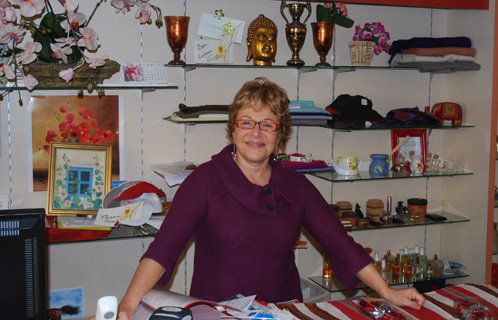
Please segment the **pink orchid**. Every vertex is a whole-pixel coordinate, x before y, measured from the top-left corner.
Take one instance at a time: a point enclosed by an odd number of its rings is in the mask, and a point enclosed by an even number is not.
[[[74,70],[72,68],[68,68],[70,69],[63,70],[59,72],[59,77],[60,77],[68,83],[70,81],[71,81],[74,76]]]
[[[17,18],[14,7],[10,6],[11,5],[4,6],[4,4],[2,4],[6,1],[2,1],[1,3],[0,1],[0,16],[1,20],[9,22],[15,22]]]
[[[61,22],[60,24],[63,29],[68,33],[71,28],[76,30],[80,27],[79,26],[84,24],[85,23],[87,19],[85,15],[81,13],[77,12],[71,12],[71,11],[67,13],[67,15],[68,19]]]
[[[55,41],[61,44],[66,45],[71,45],[75,44],[75,38],[73,37],[67,37],[65,38],[56,38]]]
[[[38,14],[40,14],[45,7],[45,3],[44,0],[10,0],[11,3],[15,5],[19,5],[21,15],[25,17],[32,17]]]
[[[17,26],[12,23],[8,23],[4,25],[0,25],[0,43],[8,45],[9,49],[13,50],[15,44],[18,43],[22,42],[25,32],[20,26]]]
[[[135,18],[138,18],[141,24],[147,23],[147,22],[150,18],[151,14],[152,16],[153,11],[152,7],[147,3],[143,2],[145,3],[142,3],[135,16]]]
[[[111,5],[115,7],[117,9],[116,12],[121,12],[124,14],[130,11],[132,6],[134,6],[134,1],[132,0],[112,0],[111,3]]]
[[[64,63],[68,63],[67,56],[68,54],[69,56],[72,52],[72,49],[69,47],[62,47],[58,44],[52,44],[51,42],[50,47],[53,52],[51,56],[57,59],[60,59],[64,61]]]
[[[24,77],[24,83],[27,89],[30,91],[36,86],[38,85],[38,80],[33,75],[29,74]]]
[[[81,34],[81,38],[78,42],[78,46],[82,47],[86,47],[89,51],[95,50],[98,48],[99,44],[98,38],[98,34],[93,29],[89,27],[85,27],[80,29]]]
[[[88,63],[90,68],[94,69],[100,66],[102,66],[106,64],[105,60],[109,59],[109,57],[107,56],[103,56],[105,57],[95,59],[87,58],[86,57],[86,62]]]
[[[40,52],[42,48],[41,44],[37,42],[27,42],[24,47],[24,52],[19,56],[18,61],[19,63],[24,64],[28,64],[34,61],[37,57],[36,52]]]
[[[60,3],[64,6],[65,10],[70,11],[74,11],[78,8],[79,4],[77,0],[59,0]]]
[[[10,65],[2,63],[0,63],[0,75],[3,76],[7,77],[7,79],[15,79],[15,74]]]

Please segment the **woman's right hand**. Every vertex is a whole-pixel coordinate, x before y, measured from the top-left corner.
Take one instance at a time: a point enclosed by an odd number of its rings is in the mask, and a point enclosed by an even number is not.
[[[118,309],[118,313],[117,320],[132,320],[135,309],[132,306],[126,305],[127,304],[122,302],[122,303],[119,304]]]

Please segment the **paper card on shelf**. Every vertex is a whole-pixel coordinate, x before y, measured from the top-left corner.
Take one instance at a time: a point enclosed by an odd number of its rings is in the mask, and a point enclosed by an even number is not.
[[[195,63],[218,64],[233,64],[233,42],[224,41],[216,40],[195,40]]]
[[[182,183],[193,170],[185,169],[190,165],[195,165],[195,163],[190,161],[179,161],[181,162],[152,164],[151,169],[165,178],[166,182],[169,186],[173,186]]]
[[[168,85],[168,82],[166,72],[166,67],[164,63],[160,62],[122,62],[120,70],[120,85],[127,86],[153,86]]]
[[[59,228],[64,229],[71,229],[94,230],[99,230],[110,231],[112,227],[95,225],[95,220],[92,216],[91,218],[87,217],[75,216],[57,216],[57,224]]]
[[[245,21],[230,18],[226,17],[216,18],[213,14],[203,13],[201,15],[198,31],[198,36],[219,40],[233,42],[241,44],[242,40],[243,33],[245,25]]]
[[[95,221],[96,225],[104,226],[108,226],[112,227],[121,224],[136,225],[138,224],[132,222],[137,222],[142,220],[142,212],[144,201],[133,203],[128,205],[110,208],[99,209]],[[138,225],[144,224],[142,223]]]

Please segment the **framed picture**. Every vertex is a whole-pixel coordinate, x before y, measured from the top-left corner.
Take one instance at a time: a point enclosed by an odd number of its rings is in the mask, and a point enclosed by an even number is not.
[[[414,151],[414,155],[422,155],[422,163],[425,164],[426,162],[427,148],[427,129],[400,129],[398,130],[391,130],[391,138],[392,150],[401,142],[408,136],[410,136],[409,140],[402,145],[392,156],[392,163],[395,164],[397,158],[400,154],[404,156],[407,162],[411,162],[410,151]]]
[[[48,183],[48,188],[47,215],[75,215],[79,214],[88,215],[95,215],[102,206],[104,196],[110,191],[111,177],[112,145],[108,144],[92,144],[70,143],[52,142],[50,145],[50,153]]]

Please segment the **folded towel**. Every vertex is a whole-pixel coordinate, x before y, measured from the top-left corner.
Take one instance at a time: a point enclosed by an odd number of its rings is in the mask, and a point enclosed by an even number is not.
[[[456,62],[413,62],[401,63],[397,65],[397,67],[418,68],[419,72],[424,72],[443,73],[459,71],[473,71],[480,70],[481,66],[474,62],[470,62],[458,61]]]
[[[422,56],[411,54],[398,54],[394,56],[390,66],[400,66],[405,63],[422,62],[475,62],[475,57],[451,54],[443,56]]]
[[[439,38],[427,37],[416,37],[409,39],[404,39],[393,41],[392,45],[389,51],[389,55],[391,55],[389,62],[390,64],[395,54],[400,53],[404,50],[412,48],[425,48],[448,47],[462,47],[471,48],[472,44],[470,38],[466,37],[443,37]]]
[[[402,50],[401,54],[414,54],[420,56],[442,56],[450,54],[469,56],[475,57],[476,53],[476,49],[472,48],[458,47],[436,47],[432,48],[411,48]]]

